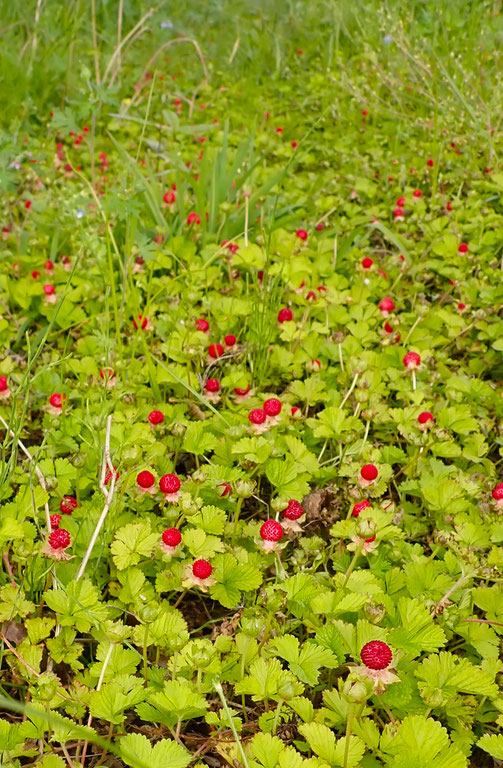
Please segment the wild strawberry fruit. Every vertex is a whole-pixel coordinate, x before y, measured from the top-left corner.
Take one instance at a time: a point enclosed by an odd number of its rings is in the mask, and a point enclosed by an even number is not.
[[[49,401],[49,408],[50,412],[54,414],[58,414],[62,412],[63,406],[66,400],[66,395],[59,393],[55,393],[50,396]]]
[[[293,313],[291,309],[289,308],[282,308],[278,313],[278,322],[281,323],[291,321],[293,320]]]
[[[211,344],[208,348],[208,351],[209,357],[213,359],[217,359],[224,354],[224,349],[222,345],[218,343],[215,344]]]
[[[227,347],[232,347],[236,345],[237,339],[233,334],[229,334],[225,336],[224,341]]]
[[[263,410],[268,417],[273,417],[278,416],[281,412],[282,408],[282,404],[280,400],[276,398],[270,398],[264,402],[263,406]]]
[[[234,390],[234,394],[235,394],[237,398],[246,398],[249,394],[251,388],[249,384],[248,387],[244,388],[235,388]]]
[[[8,380],[7,376],[2,375],[0,378],[0,399],[5,400],[10,396],[10,390],[8,384]]]
[[[457,304],[457,308],[459,312],[464,312],[466,309],[466,305],[464,302],[460,302]]]
[[[195,212],[192,212],[188,214],[187,219],[187,225],[190,226],[193,224],[199,225],[201,223],[201,219],[199,215]]]
[[[374,670],[382,670],[388,667],[392,660],[392,652],[390,647],[384,641],[375,640],[365,644],[361,650],[360,656],[363,663],[367,668]]]
[[[276,131],[277,134],[282,134],[283,132],[283,128],[281,127],[276,127],[275,131]]]
[[[433,167],[434,163],[433,159],[431,158],[430,157],[427,161],[427,166],[429,167]]]
[[[203,332],[208,332],[210,327],[210,325],[208,321],[204,318],[200,318],[196,320],[196,329]]]
[[[115,475],[115,480],[119,479],[120,473],[116,472],[116,468],[117,467],[113,466],[113,472],[112,474],[112,470],[108,470],[105,476],[104,482],[106,486],[112,479],[114,473]]]
[[[217,491],[220,497],[224,498],[231,494],[232,490],[230,483],[226,482],[221,482],[217,487]]]
[[[498,483],[492,491],[492,496],[494,500],[502,504],[503,506],[503,483]]]
[[[60,514],[55,513],[51,515],[50,516],[50,523],[51,531],[57,530],[58,528],[62,518]]]
[[[458,248],[458,252],[463,254],[468,252],[468,245],[465,243],[461,243]]]
[[[363,480],[370,483],[375,480],[378,476],[378,470],[376,466],[372,464],[365,464],[361,469],[360,473]]]
[[[306,230],[302,229],[298,229],[296,232],[296,237],[302,241],[306,241],[308,237],[308,233]]]
[[[321,222],[317,224],[316,225],[315,227],[316,231],[323,231],[324,227],[325,229],[325,225],[323,222]]]
[[[178,493],[180,489],[181,485],[180,481],[177,475],[171,473],[162,476],[159,481],[159,485],[161,492],[165,494],[170,496]]]
[[[64,514],[71,515],[74,509],[78,507],[78,503],[75,497],[69,496],[64,496],[60,502],[60,511]]]
[[[137,483],[140,488],[144,490],[148,490],[152,488],[155,482],[155,478],[153,474],[149,471],[146,470],[141,472],[137,476]]]
[[[249,421],[254,425],[262,425],[266,420],[266,411],[260,408],[255,408],[250,411],[248,415]]]
[[[301,410],[300,408],[296,406],[292,406],[291,409],[291,417],[295,419],[297,419],[301,418],[302,414]]]
[[[144,330],[147,328],[148,324],[148,318],[138,314],[137,318],[133,318],[133,325],[135,329],[142,328],[140,329]]]
[[[192,573],[197,579],[204,580],[208,579],[212,574],[213,568],[209,561],[202,559],[198,559],[193,563],[192,568]]]
[[[419,354],[415,352],[407,352],[403,359],[403,363],[406,368],[414,370],[419,366],[421,362],[421,358]]]
[[[163,198],[164,203],[168,205],[175,203],[176,199],[176,194],[174,190],[169,190],[164,193]]]
[[[387,316],[391,312],[393,312],[395,308],[395,304],[392,298],[388,297],[384,297],[380,302],[378,306],[383,316]]]
[[[276,546],[283,536],[284,532],[282,525],[278,522],[272,519],[270,519],[263,523],[260,529],[260,536],[262,540],[262,546],[265,550],[270,551],[276,548]]]
[[[210,393],[215,393],[219,392],[220,388],[220,384],[218,380],[214,378],[210,378],[206,383],[205,386],[205,390]]]
[[[33,270],[31,273],[32,278],[35,280],[40,276],[40,272],[37,270]]]
[[[367,270],[371,268],[374,262],[372,261],[374,260],[369,257],[365,257],[364,259],[363,257],[361,264],[363,268],[363,269]]]
[[[365,499],[360,502],[356,503],[353,507],[352,512],[352,516],[357,517],[358,517],[363,510],[370,507],[370,502],[366,499]]]
[[[157,410],[154,410],[149,413],[148,419],[151,424],[155,426],[156,425],[164,422],[164,415],[161,411]]]
[[[403,208],[398,207],[396,208],[395,208],[393,212],[393,216],[396,218],[403,217],[404,212]]]
[[[390,334],[391,334],[395,331],[389,322],[386,322],[384,325],[384,329],[385,333]]]
[[[399,197],[396,202],[396,206],[399,208],[403,208],[405,205],[406,201],[405,197]]]
[[[50,533],[48,540],[50,547],[54,550],[62,550],[66,548],[70,545],[71,538],[69,533],[67,530],[58,528]]]
[[[434,421],[434,417],[432,413],[427,411],[426,411],[419,414],[418,419],[417,419],[420,425],[425,425],[429,423]]]
[[[176,528],[168,528],[163,531],[162,536],[162,540],[164,544],[167,548],[174,549],[182,542],[182,537],[180,531]]]
[[[47,273],[51,273],[54,269],[54,264],[51,259],[47,259],[44,264],[44,269]]]
[[[316,301],[317,297],[316,293],[314,291],[310,290],[306,295],[306,300],[311,302],[312,301]]]
[[[291,499],[288,503],[287,507],[281,512],[282,516],[288,520],[294,521],[300,519],[304,514],[304,510],[302,506],[298,501]]]
[[[318,359],[314,359],[307,363],[306,364],[306,369],[312,372],[317,372],[321,370],[322,366],[322,362]]]
[[[115,378],[116,374],[115,370],[110,367],[106,368],[101,368],[99,372],[99,375],[101,379],[107,382],[111,382],[109,381]]]
[[[298,147],[298,142],[296,140],[292,140],[291,145],[294,150]]]
[[[46,296],[50,296],[54,295],[55,291],[55,289],[54,285],[50,284],[44,284],[43,287],[43,291]]]

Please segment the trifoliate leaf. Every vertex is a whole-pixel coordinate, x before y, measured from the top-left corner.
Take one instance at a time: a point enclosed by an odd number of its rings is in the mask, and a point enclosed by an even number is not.
[[[218,556],[213,559],[214,573],[217,583],[211,587],[210,593],[214,600],[218,600],[224,607],[231,608],[237,605],[241,597],[241,592],[258,589],[262,582],[262,575],[260,571],[252,565],[248,563],[239,563],[232,555],[227,554]]]
[[[290,670],[303,682],[311,686],[317,685],[319,679],[320,669],[323,667],[331,669],[338,666],[338,660],[330,650],[309,641],[304,643],[301,648],[298,640],[295,636],[287,634],[273,640],[269,645],[268,649],[278,655],[283,659],[288,662]]]
[[[390,725],[386,726],[381,738],[380,748],[386,765],[390,768],[416,768],[419,759],[421,768],[467,768],[467,759],[455,746],[450,743],[446,729],[437,721],[420,715],[406,716],[398,727]]]
[[[204,697],[194,691],[188,681],[182,680],[166,680],[162,691],[153,694],[149,696],[148,702],[143,702],[136,707],[136,711],[143,720],[164,724],[170,729],[178,722],[204,716],[208,705]]]
[[[120,570],[136,565],[143,559],[150,557],[153,549],[159,539],[158,533],[152,533],[149,521],[142,523],[132,523],[124,526],[116,532],[115,539],[111,546],[112,557],[116,567]]]
[[[121,755],[125,763],[133,768],[144,768],[148,766],[152,768],[185,768],[192,760],[190,753],[181,745],[170,739],[162,739],[152,746],[145,735],[134,733],[130,733],[122,736],[119,743]]]
[[[423,651],[434,651],[444,645],[446,640],[443,630],[435,624],[426,607],[418,599],[401,597],[398,603],[398,610],[401,620],[401,626],[391,631],[389,637],[391,644],[407,653],[418,654]]]
[[[416,677],[420,680],[419,687],[422,695],[438,689],[451,696],[458,692],[462,692],[494,699],[498,694],[498,688],[490,674],[483,669],[472,664],[468,659],[456,656],[447,652],[442,652],[437,655],[431,655],[421,663],[415,672]]]

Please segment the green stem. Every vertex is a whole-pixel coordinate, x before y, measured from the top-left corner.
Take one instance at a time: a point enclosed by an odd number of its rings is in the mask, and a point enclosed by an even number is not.
[[[362,551],[364,542],[359,543],[355,552],[352,560],[345,574],[343,586],[344,587],[346,586],[351,574],[355,567],[358,559]]]
[[[346,726],[345,741],[344,757],[343,764],[343,768],[348,768],[348,764],[350,741],[352,728],[354,717],[354,713],[355,707],[354,703],[350,703],[348,713],[348,717]]]
[[[248,761],[238,734],[230,711],[220,682],[214,682],[214,687],[221,700],[224,709],[228,719],[229,725],[234,737],[240,756],[240,758],[244,768],[250,768]]]

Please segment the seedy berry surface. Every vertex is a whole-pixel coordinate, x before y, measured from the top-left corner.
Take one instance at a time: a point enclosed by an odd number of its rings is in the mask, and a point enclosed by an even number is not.
[[[147,489],[152,487],[155,482],[155,477],[150,471],[146,470],[141,472],[137,476],[137,484],[143,489]]]
[[[168,528],[163,531],[162,536],[162,540],[165,545],[171,547],[176,547],[182,542],[182,537],[180,531],[176,528]]]
[[[295,500],[290,500],[286,508],[282,512],[283,517],[290,520],[298,520],[304,513],[304,509],[301,503]]]
[[[50,533],[48,540],[51,547],[56,550],[61,550],[67,548],[70,544],[71,539],[70,535],[68,531],[64,529],[58,528]]]
[[[194,576],[199,579],[203,580],[208,578],[212,575],[213,569],[212,565],[208,560],[202,559],[198,559],[193,563],[192,570]]]
[[[263,409],[267,416],[273,417],[279,415],[282,409],[282,405],[280,400],[276,398],[270,398],[263,403]]]
[[[375,640],[377,641],[371,641],[364,645],[360,654],[363,664],[370,669],[375,670],[382,670],[388,667],[392,660],[392,652],[390,646],[385,643],[386,642]]]
[[[361,475],[363,479],[367,481],[371,481],[375,480],[378,476],[378,470],[376,466],[372,464],[365,464],[361,469]]]
[[[161,491],[166,494],[173,494],[178,492],[181,486],[180,480],[177,475],[170,473],[162,476],[159,481],[159,486]]]
[[[250,422],[257,425],[263,424],[266,420],[267,415],[264,409],[256,408],[257,409],[252,409],[249,413],[248,417]]]
[[[260,536],[264,541],[275,542],[279,541],[283,537],[284,533],[283,529],[280,523],[274,520],[270,519],[263,523],[260,529]]]

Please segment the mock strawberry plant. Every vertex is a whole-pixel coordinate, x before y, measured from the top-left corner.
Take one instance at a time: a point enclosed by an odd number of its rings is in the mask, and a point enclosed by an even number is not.
[[[503,760],[502,636],[503,632],[503,366],[500,84],[498,49],[502,21],[493,3],[411,3],[406,9],[374,3],[230,4],[155,6],[97,1],[87,4],[10,3],[3,11],[1,63],[4,124],[0,153],[2,256],[0,260],[0,543],[0,764],[10,768],[239,766],[246,768],[487,768]]]

